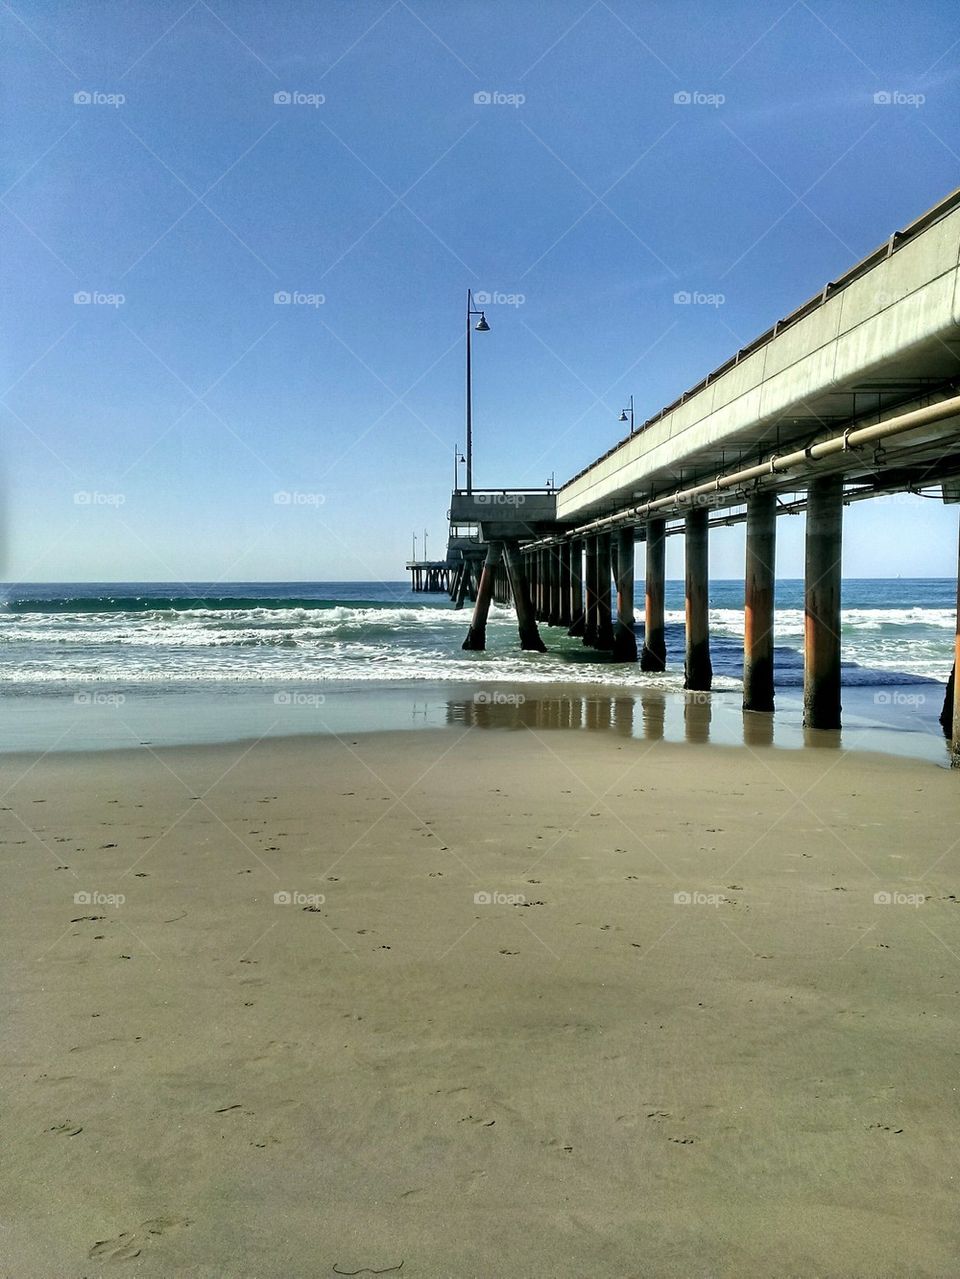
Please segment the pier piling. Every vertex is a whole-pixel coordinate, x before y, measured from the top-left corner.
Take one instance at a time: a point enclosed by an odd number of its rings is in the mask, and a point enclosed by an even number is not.
[[[595,534],[585,537],[585,594],[583,644],[590,647],[597,647],[598,625],[598,598],[599,590],[598,567],[598,539]]]
[[[607,651],[612,650],[614,645],[613,638],[611,593],[612,583],[611,552],[611,534],[603,531],[597,537],[597,625],[596,648]]]
[[[583,541],[577,538],[570,541],[570,621],[568,633],[571,637],[583,637],[585,628],[583,565]]]
[[[546,647],[541,638],[534,613],[527,576],[524,570],[523,557],[516,542],[507,542],[504,548],[506,567],[517,615],[521,650],[546,652]]]
[[[843,480],[840,476],[826,476],[814,480],[808,488],[805,563],[804,726],[817,729],[839,729],[841,725],[841,573]]]
[[[477,651],[485,651],[485,632],[490,603],[493,595],[495,574],[502,557],[502,542],[490,542],[481,576],[476,598],[472,620],[468,633],[462,645],[462,650]]]
[[[708,508],[697,507],[686,514],[685,525],[685,689],[697,691],[709,691],[712,684],[712,665],[710,656],[708,607],[709,587],[708,546]]]
[[[772,712],[774,708],[774,616],[776,525],[777,500],[774,491],[754,493],[747,503],[744,617],[743,710]]]
[[[665,520],[653,519],[646,525],[645,614],[645,633],[641,659],[641,670],[648,672],[664,671],[666,658],[664,622],[665,532]]]
[[[571,543],[565,539],[558,547],[559,561],[559,603],[557,624],[564,627],[569,627],[572,621],[571,612]]]
[[[617,584],[617,622],[614,636],[613,651],[614,660],[621,662],[636,662],[638,655],[634,624],[634,529],[630,527],[617,532],[616,578]]]

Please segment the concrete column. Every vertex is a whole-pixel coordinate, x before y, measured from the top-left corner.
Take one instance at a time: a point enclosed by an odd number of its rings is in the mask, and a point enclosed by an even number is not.
[[[648,521],[646,532],[645,636],[641,659],[641,670],[651,672],[656,672],[665,670],[664,586],[665,570],[665,522],[661,518]]]
[[[543,548],[539,548],[535,553],[537,558],[537,587],[534,599],[536,617],[538,621],[543,621],[545,617],[546,573],[546,561]]]
[[[597,592],[597,647],[605,651],[613,649],[614,643],[613,635],[611,590],[612,586],[611,553],[611,534],[605,532],[598,535],[597,542],[597,571],[598,575]]]
[[[804,726],[816,729],[839,729],[841,725],[841,568],[843,483],[839,475],[814,479],[808,488],[807,509],[805,571],[804,717]]]
[[[712,667],[709,644],[708,598],[709,589],[708,548],[708,508],[698,507],[688,512],[685,522],[685,689],[708,692],[712,684]]]
[[[569,540],[564,540],[559,546],[559,601],[558,626],[569,627],[572,619],[570,610],[571,590],[571,544]]]
[[[559,625],[559,546],[554,544],[546,549],[548,568],[548,592],[547,621],[550,626]]]
[[[460,609],[463,608],[463,602],[467,597],[467,591],[470,584],[470,566],[466,559],[460,565],[456,579],[456,608]]]
[[[508,542],[505,546],[506,567],[517,615],[521,649],[529,651],[547,651],[538,629],[523,563],[523,558],[516,542]]]
[[[585,591],[583,645],[597,647],[598,625],[598,540],[596,535],[590,535],[585,538]]]
[[[583,541],[575,538],[570,544],[571,549],[570,570],[570,621],[568,634],[573,637],[583,636],[585,627],[583,573]]]
[[[631,527],[617,532],[617,622],[614,637],[613,655],[615,661],[636,662],[638,654],[634,624],[634,531]]]
[[[774,615],[776,524],[777,499],[774,491],[756,493],[748,500],[746,530],[744,627],[743,709],[771,713],[774,708]]]
[[[495,573],[502,556],[502,542],[489,542],[485,563],[481,575],[471,624],[467,636],[462,645],[462,650],[484,651],[486,624],[493,591]]]
[[[525,563],[529,586],[530,596],[534,619],[536,620],[537,611],[536,607],[538,584],[537,574],[538,572],[538,559],[536,551],[531,551],[526,553]]]

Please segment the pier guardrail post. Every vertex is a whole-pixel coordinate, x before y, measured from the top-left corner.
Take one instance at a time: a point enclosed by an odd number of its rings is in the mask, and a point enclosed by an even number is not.
[[[666,659],[664,613],[665,547],[665,522],[662,518],[649,521],[646,527],[645,610],[645,632],[641,660],[641,670],[647,672],[659,672],[665,669]]]
[[[685,522],[685,689],[696,691],[709,691],[712,684],[712,666],[710,652],[708,603],[709,593],[708,540],[709,515],[707,507],[701,506],[688,511]]]
[[[841,564],[843,505],[843,482],[841,476],[825,476],[813,480],[808,488],[805,561],[804,693],[804,726],[816,729],[839,729],[841,725]]]
[[[774,491],[755,493],[747,502],[745,566],[743,696],[743,710],[772,712],[774,708],[774,617],[776,522],[777,500]]]

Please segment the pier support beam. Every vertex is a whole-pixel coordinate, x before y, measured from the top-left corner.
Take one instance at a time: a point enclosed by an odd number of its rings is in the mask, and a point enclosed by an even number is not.
[[[636,662],[638,655],[636,637],[634,629],[634,529],[630,527],[617,532],[616,576],[617,588],[617,622],[614,635],[613,654],[614,660],[620,662]]]
[[[756,493],[748,499],[746,530],[744,623],[743,710],[772,712],[774,708],[774,615],[776,524],[777,499],[774,491]]]
[[[585,594],[583,644],[590,647],[597,647],[598,623],[598,540],[596,535],[591,535],[585,538]]]
[[[665,670],[664,603],[665,552],[665,522],[661,519],[653,519],[647,524],[646,533],[645,610],[645,631],[644,644],[641,656],[641,671],[657,672]]]
[[[612,580],[611,557],[611,534],[602,532],[597,539],[597,627],[596,648],[607,651],[614,649],[613,636],[611,594]]]
[[[557,624],[564,627],[569,627],[572,621],[571,612],[571,543],[565,539],[558,548],[559,558],[559,607]]]
[[[547,621],[550,626],[558,626],[560,621],[560,547],[557,543],[547,547],[549,592],[547,615]]]
[[[583,567],[583,540],[575,539],[570,542],[570,613],[571,617],[568,633],[571,637],[582,637],[585,629],[584,598]]]
[[[485,640],[486,624],[493,593],[495,574],[502,557],[503,546],[501,542],[489,542],[485,563],[481,575],[471,624],[467,636],[462,645],[462,650],[485,651]]]
[[[689,690],[709,691],[712,684],[712,665],[710,656],[708,607],[709,585],[708,550],[708,508],[699,507],[687,512],[685,523],[685,674],[684,687]]]
[[[843,482],[840,476],[829,476],[813,480],[808,490],[807,507],[805,570],[804,726],[817,729],[839,729],[841,725],[841,570]]]
[[[523,557],[516,542],[507,542],[504,548],[507,571],[517,615],[521,650],[546,652],[546,647],[540,635],[535,616],[528,582],[524,570]]]

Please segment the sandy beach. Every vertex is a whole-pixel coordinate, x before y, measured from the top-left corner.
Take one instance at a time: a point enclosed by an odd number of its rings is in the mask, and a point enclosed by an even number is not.
[[[429,1279],[504,1276],[951,1276],[957,1274],[957,1061],[960,958],[957,777],[929,763],[842,751],[713,746],[620,738],[610,732],[444,730],[2,759],[5,963],[2,1274],[12,1279],[190,1275],[258,1277],[382,1273]]]

